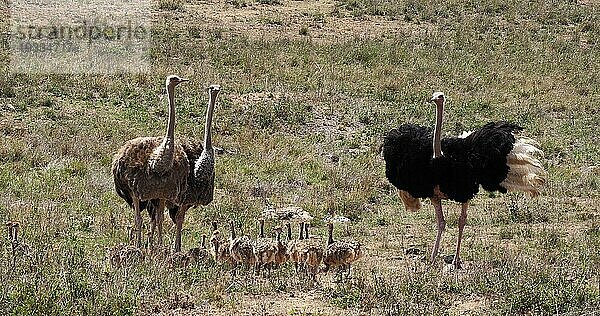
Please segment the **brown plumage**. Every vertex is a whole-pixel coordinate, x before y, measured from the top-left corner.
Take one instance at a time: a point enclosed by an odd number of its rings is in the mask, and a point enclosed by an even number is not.
[[[201,237],[201,242],[199,246],[200,247],[191,248],[188,252],[188,254],[190,258],[190,262],[200,262],[207,261],[210,256],[210,253],[206,247],[206,239],[207,237],[204,233]]]
[[[16,221],[10,221],[6,223],[7,229],[8,227],[9,240],[11,244],[12,267],[15,267],[17,257],[27,257],[31,260],[32,248],[28,244],[23,241],[25,240],[20,240],[18,236],[19,233],[20,223]]]
[[[177,84],[188,80],[174,76],[169,76],[166,81],[167,92],[169,100],[169,121],[165,137],[140,137],[126,142],[117,152],[114,156],[112,164],[112,170],[116,191],[135,211],[136,246],[141,248],[141,232],[142,222],[140,202],[158,199],[156,215],[151,217],[150,245],[151,247],[154,230],[158,223],[159,244],[162,242],[162,214],[166,200],[176,203],[181,193],[185,191],[187,186],[187,178],[189,171],[189,162],[182,146],[175,142],[174,136],[175,118],[174,89]]]
[[[7,226],[8,237],[9,241],[14,242],[18,239],[16,232],[15,225],[16,222],[12,221],[7,221],[5,224],[6,228]]]
[[[232,259],[229,252],[229,244],[228,240],[224,239],[218,229],[217,222],[213,221],[211,224],[213,233],[212,234],[210,240],[212,247],[212,251],[213,259],[218,263],[233,263]]]
[[[249,266],[253,266],[257,263],[256,257],[254,253],[254,242],[248,236],[244,236],[236,237],[235,229],[233,220],[230,223],[230,243],[230,254],[236,265],[237,264],[245,264]]]
[[[333,267],[339,267],[341,273],[344,269],[350,275],[350,267],[353,262],[363,257],[364,256],[364,252],[360,243],[354,240],[348,241],[334,241],[333,236],[333,223],[328,223],[328,244],[323,261],[325,265],[324,271],[326,272]]]
[[[191,260],[190,254],[189,253],[179,252],[175,252],[168,256],[168,257],[171,268],[175,269],[180,268],[185,268],[190,264]]]
[[[306,240],[304,232],[306,223],[299,223],[299,232],[298,239],[292,242],[290,247],[288,247],[288,251],[290,259],[290,261],[294,263],[296,272],[304,270],[305,266],[304,261],[305,263],[306,254],[310,245],[310,241]]]
[[[319,267],[324,257],[324,250],[320,239],[314,238],[309,237],[309,226],[308,222],[304,227],[305,237],[303,241],[304,245],[300,250],[299,260],[304,267],[305,271],[309,274],[314,278],[319,271]]]
[[[145,257],[144,253],[137,247],[120,243],[116,246],[111,248],[106,247],[106,257],[109,261],[111,265],[117,268],[123,267],[127,267],[135,264],[143,262]]]
[[[254,244],[254,254],[256,258],[256,272],[259,273],[264,268],[270,269],[275,261],[278,250],[278,245],[277,241],[270,238],[265,238],[264,233],[264,219],[259,219],[259,235],[257,239]]]
[[[307,222],[312,220],[314,218],[308,212],[299,207],[295,206],[286,206],[288,207],[276,208],[268,208],[262,211],[262,217],[271,219],[284,221],[291,222]]]
[[[282,242],[281,237],[282,230],[281,226],[277,226],[275,229],[276,233],[277,253],[276,251],[275,258],[275,264],[279,266],[280,265],[288,261],[289,260],[289,256],[287,250],[287,241],[286,243]],[[291,227],[289,223],[287,223],[288,227],[288,231],[290,235],[288,235],[288,242],[291,238]]]

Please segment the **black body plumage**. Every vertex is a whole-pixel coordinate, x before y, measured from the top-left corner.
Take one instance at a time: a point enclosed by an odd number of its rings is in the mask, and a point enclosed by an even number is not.
[[[439,186],[440,191],[449,199],[464,203],[471,199],[478,192],[480,184],[486,191],[499,191],[504,193],[508,190],[500,185],[507,176],[509,169],[507,162],[507,156],[513,148],[516,140],[512,132],[523,130],[519,126],[506,122],[493,122],[487,124],[480,129],[463,138],[457,137],[441,139],[442,156],[434,159],[433,154],[433,131],[429,128],[411,124],[405,124],[391,130],[384,139],[383,154],[386,165],[386,177],[396,188],[406,191],[416,198],[428,198],[433,196],[435,186]]]

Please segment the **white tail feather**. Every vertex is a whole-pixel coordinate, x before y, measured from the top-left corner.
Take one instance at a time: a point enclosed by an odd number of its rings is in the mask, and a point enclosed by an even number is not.
[[[539,195],[539,188],[546,182],[546,172],[543,167],[541,162],[533,155],[543,155],[543,152],[537,147],[538,145],[534,140],[524,137],[518,137],[511,151],[507,156],[507,163],[509,170],[507,177],[500,185],[510,191],[518,191],[527,192],[533,196]]]
[[[465,138],[472,134],[474,132],[472,131],[464,131],[457,137],[460,138]]]

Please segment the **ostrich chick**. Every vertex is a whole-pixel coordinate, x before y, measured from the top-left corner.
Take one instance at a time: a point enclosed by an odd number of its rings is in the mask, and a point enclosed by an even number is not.
[[[326,272],[333,267],[340,267],[340,278],[343,271],[347,271],[347,276],[350,275],[351,264],[355,261],[363,257],[364,253],[359,242],[353,240],[347,241],[335,241],[333,238],[333,223],[328,223],[328,244],[323,262],[325,265],[324,272]]]
[[[260,271],[264,268],[270,269],[276,259],[276,255],[278,251],[278,242],[270,238],[265,238],[264,233],[264,219],[259,219],[259,235],[254,245],[254,254],[256,258],[256,273],[260,275]]]
[[[254,252],[254,242],[247,236],[243,236],[237,237],[235,231],[235,226],[234,221],[230,221],[230,254],[234,262],[234,268],[239,264],[244,264],[248,266],[255,266],[257,261]]]
[[[321,241],[318,239],[309,237],[309,230],[310,224],[306,223],[304,228],[305,236],[304,241],[303,239],[304,247],[300,251],[299,259],[303,265],[306,272],[314,279],[319,271],[319,267],[324,257],[324,250]]]

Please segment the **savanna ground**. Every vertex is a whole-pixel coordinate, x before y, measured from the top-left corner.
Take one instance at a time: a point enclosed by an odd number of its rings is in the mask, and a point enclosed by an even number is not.
[[[2,236],[0,258],[0,314],[26,315],[115,314],[331,315],[490,314],[596,314],[600,312],[599,110],[600,98],[600,4],[596,1],[427,1],[332,0],[328,1],[249,0],[205,1],[162,0],[153,7],[152,71],[145,75],[8,75],[7,2],[2,2],[2,41],[0,83],[0,221],[15,220],[22,224],[22,238],[31,248],[13,254],[8,239]],[[226,268],[208,263],[177,270],[158,260],[119,269],[109,266],[104,249],[127,241],[126,225],[133,223],[133,213],[114,193],[110,169],[111,156],[125,140],[144,135],[162,135],[166,121],[166,99],[162,97],[164,76],[175,73],[193,80],[177,88],[177,137],[202,138],[208,83],[220,83],[223,88],[214,118],[214,144],[225,149],[216,162],[216,192],[213,204],[189,211],[184,228],[184,248],[194,247],[213,219],[223,223],[233,218],[245,233],[255,235],[256,217],[267,206],[299,205],[315,215],[313,234],[325,235],[324,216],[331,212],[351,218],[353,224],[336,230],[336,238],[355,237],[368,248],[366,257],[356,264],[352,280],[334,284],[331,274],[321,275],[319,285],[313,286],[287,266],[266,279],[255,278],[247,271],[232,279]],[[464,240],[465,270],[448,271],[441,260],[431,267],[421,256],[406,255],[408,247],[428,253],[435,236],[435,219],[428,201],[420,212],[407,213],[385,177],[379,146],[386,131],[404,122],[433,125],[434,107],[425,101],[435,89],[448,94],[445,133],[450,135],[478,127],[490,120],[509,120],[526,127],[526,135],[537,139],[545,153],[543,161],[549,173],[541,197],[532,200],[521,194],[479,194],[471,204]],[[458,204],[444,203],[449,227],[443,239],[442,254],[452,254],[455,245]],[[174,229],[167,223],[166,243],[171,244]],[[276,224],[268,222],[267,233]]]

